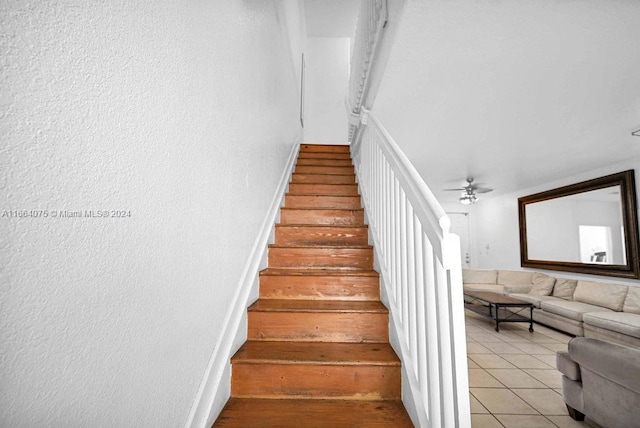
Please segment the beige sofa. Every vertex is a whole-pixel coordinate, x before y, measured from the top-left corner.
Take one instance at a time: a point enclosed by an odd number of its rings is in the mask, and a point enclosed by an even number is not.
[[[557,278],[537,272],[498,270],[463,269],[463,284],[466,291],[491,291],[512,296],[532,303],[535,308],[533,314],[534,321],[560,330],[576,336],[591,337],[634,347],[640,348],[640,287],[628,286],[602,282]]]
[[[570,415],[573,419],[584,420],[585,415],[602,426],[616,428],[639,427],[640,423],[638,411],[640,407],[640,350],[590,338],[578,337],[569,341],[568,352],[557,352],[556,364],[558,369],[562,374],[563,397]]]

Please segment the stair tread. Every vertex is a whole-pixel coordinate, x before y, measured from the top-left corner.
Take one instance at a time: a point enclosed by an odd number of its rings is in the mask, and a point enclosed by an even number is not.
[[[379,301],[322,300],[259,299],[248,308],[248,312],[313,312],[366,313],[388,313],[387,308]]]
[[[259,275],[274,275],[297,276],[375,276],[379,276],[378,272],[371,270],[356,270],[346,271],[342,269],[314,269],[308,268],[292,269],[294,268],[286,269],[269,268],[261,271]]]
[[[359,343],[315,342],[251,341],[245,342],[232,359],[232,363],[259,363],[292,364],[353,365],[375,365],[400,366],[400,361],[393,349],[388,343]]]
[[[250,426],[271,427],[298,427],[303,426],[311,428],[333,427],[378,426],[376,427],[390,426],[399,428],[414,427],[404,407],[400,400],[344,400],[284,399],[267,399],[231,398],[213,427],[246,427]]]
[[[302,249],[306,248],[319,249],[325,248],[330,249],[371,249],[374,247],[370,245],[346,244],[329,244],[331,245],[324,244],[320,245],[310,244],[269,244],[268,248],[272,248],[276,249],[279,248],[286,249],[284,248],[293,249]]]
[[[325,228],[329,229],[331,228],[352,229],[357,228],[361,229],[364,228],[368,228],[368,225],[364,224],[365,225],[338,225],[316,224],[295,224],[289,223],[285,224],[281,223],[277,223],[274,227],[291,228],[309,227],[320,228]]]

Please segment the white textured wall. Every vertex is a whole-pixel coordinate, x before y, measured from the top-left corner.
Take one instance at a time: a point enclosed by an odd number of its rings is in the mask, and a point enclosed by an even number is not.
[[[60,426],[173,427],[184,425],[235,287],[293,143],[300,140],[298,78],[291,55],[302,42],[290,43],[282,20],[284,3],[267,1],[174,1],[9,0],[1,3],[0,65],[2,94],[0,101],[0,210],[130,210],[131,218],[0,218],[0,427]]]
[[[305,58],[306,67],[305,84],[304,141],[328,144],[347,144],[348,134],[348,123],[345,102],[348,87],[351,38],[325,37],[311,37],[307,39]]]

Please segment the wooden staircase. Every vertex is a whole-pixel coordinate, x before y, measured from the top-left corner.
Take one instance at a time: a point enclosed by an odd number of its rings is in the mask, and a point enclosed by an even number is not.
[[[248,340],[232,358],[231,397],[213,427],[413,427],[401,401],[401,369],[399,360],[388,342],[388,310],[380,303],[378,273],[373,270],[373,248],[368,245],[368,234],[348,147],[303,144],[275,232],[275,243],[269,247],[268,268],[260,273],[260,299],[248,308]]]

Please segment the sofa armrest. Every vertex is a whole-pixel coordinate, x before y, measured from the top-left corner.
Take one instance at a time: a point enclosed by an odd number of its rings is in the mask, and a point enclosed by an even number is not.
[[[557,352],[556,357],[556,366],[559,371],[565,376],[570,379],[574,381],[580,381],[581,379],[580,366],[575,362],[571,359],[568,352]]]
[[[531,291],[532,287],[532,285],[504,285],[504,293],[507,294],[516,293],[523,294],[527,294]]]
[[[602,376],[636,393],[640,393],[640,349],[632,348],[592,338],[576,337],[569,342],[569,354],[572,360],[581,366]]]

